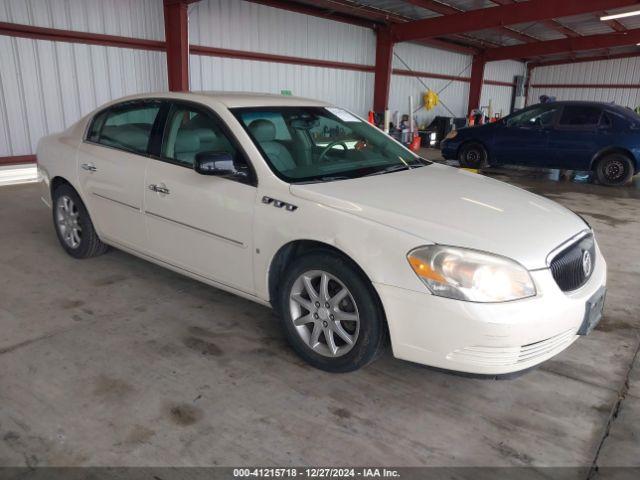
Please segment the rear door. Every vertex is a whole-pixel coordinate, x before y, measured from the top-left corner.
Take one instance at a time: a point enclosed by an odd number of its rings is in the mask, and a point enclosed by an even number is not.
[[[146,238],[143,214],[144,177],[147,165],[150,140],[159,115],[161,103],[156,100],[142,100],[119,104],[97,114],[90,125],[85,141],[80,146],[78,152],[78,162],[80,187],[91,214],[92,219],[99,233],[105,240],[115,242],[136,249],[144,249]]]
[[[569,105],[564,106],[556,125],[550,133],[549,144],[550,151],[554,152],[555,160],[552,166],[564,169],[583,169],[588,170],[592,158],[598,150],[606,126],[600,127],[603,109],[597,105]]]
[[[158,155],[151,159],[147,170],[144,194],[145,216],[150,254],[166,262],[208,279],[230,286],[250,294],[254,292],[253,271],[253,216],[257,192],[254,173],[245,178],[227,178],[199,174],[193,168],[196,155],[203,152],[225,152],[232,155],[237,165],[243,163],[248,166],[246,157],[229,131],[213,112],[204,106],[186,102],[172,102],[164,130],[162,145]]]
[[[505,119],[503,128],[495,133],[493,142],[492,157],[497,163],[539,166],[547,164],[550,154],[548,150],[549,134],[554,123],[559,109],[556,105],[541,105],[523,111]]]

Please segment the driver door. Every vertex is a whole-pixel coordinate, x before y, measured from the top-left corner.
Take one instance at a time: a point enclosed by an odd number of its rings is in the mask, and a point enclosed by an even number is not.
[[[552,155],[548,153],[549,143],[549,137],[559,109],[557,106],[538,106],[523,111],[505,119],[503,127],[494,135],[494,146],[492,154],[497,163],[536,166],[544,166],[552,161]]]
[[[145,186],[145,218],[149,248],[153,256],[204,278],[218,282],[250,294],[254,292],[252,257],[253,243],[252,228],[256,194],[255,182],[252,174],[246,178],[228,178],[198,174],[193,168],[196,155],[205,152],[224,152],[232,155],[236,163],[247,163],[244,155],[224,124],[209,109],[189,103],[172,102],[165,127],[160,155],[151,159],[147,168]]]

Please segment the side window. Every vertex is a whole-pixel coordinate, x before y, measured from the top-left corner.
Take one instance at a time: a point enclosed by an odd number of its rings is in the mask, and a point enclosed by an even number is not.
[[[87,136],[87,140],[97,143],[99,140],[100,132],[103,126],[108,113],[108,111],[104,111],[95,116],[88,131]]]
[[[601,108],[592,106],[572,105],[568,105],[564,107],[560,120],[559,120],[558,125],[563,126],[594,126],[598,124],[602,112]]]
[[[87,136],[89,140],[108,146],[146,155],[148,147],[151,131],[160,108],[159,102],[146,102],[142,103],[129,104],[122,106],[117,106],[99,115],[94,121]]]
[[[558,109],[557,107],[537,107],[514,115],[506,120],[508,126],[521,127],[544,126],[548,126],[553,123],[553,119]]]
[[[162,151],[162,157],[169,159],[184,166],[192,168],[197,154],[205,152],[223,152],[231,154],[234,159],[239,160],[238,153],[232,143],[222,130],[215,119],[203,111],[187,106],[177,104],[172,106],[165,129]]]

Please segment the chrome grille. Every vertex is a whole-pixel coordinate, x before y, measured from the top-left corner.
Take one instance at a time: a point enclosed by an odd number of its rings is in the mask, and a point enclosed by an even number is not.
[[[556,282],[562,291],[566,292],[576,290],[586,283],[590,277],[595,267],[596,254],[595,253],[595,242],[592,234],[588,234],[558,253],[550,262],[550,270]]]

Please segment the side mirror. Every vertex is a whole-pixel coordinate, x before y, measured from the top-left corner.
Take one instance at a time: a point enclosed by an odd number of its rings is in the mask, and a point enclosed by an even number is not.
[[[194,165],[194,170],[201,175],[232,176],[242,173],[236,168],[232,155],[226,152],[201,152],[196,155]]]

